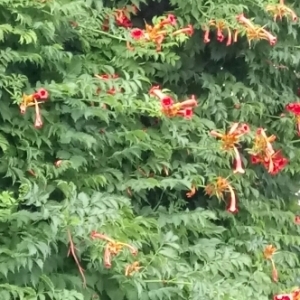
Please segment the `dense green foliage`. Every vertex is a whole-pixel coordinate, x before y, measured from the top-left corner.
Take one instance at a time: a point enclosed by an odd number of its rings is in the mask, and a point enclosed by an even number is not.
[[[0,120],[1,173],[0,214],[1,225],[0,272],[0,299],[52,300],[94,299],[109,300],[214,299],[265,300],[282,291],[288,291],[299,283],[299,259],[300,229],[294,221],[298,208],[295,192],[299,189],[300,154],[294,115],[285,111],[285,105],[297,101],[299,50],[299,22],[290,15],[274,22],[272,12],[265,9],[268,4],[277,4],[276,0],[232,1],[176,0],[146,3],[102,0],[1,0],[0,5]],[[130,34],[130,29],[112,16],[114,11],[133,4],[138,6],[137,14],[128,13],[134,28],[144,28],[144,23],[171,13],[177,17],[177,29],[192,25],[195,31],[192,37],[183,34],[173,35],[169,30],[159,52],[154,44],[136,41]],[[289,162],[277,175],[271,175],[263,166],[250,164],[250,154],[256,130],[264,127],[268,136],[274,134],[277,138],[273,144],[275,150],[280,149]],[[239,149],[246,172],[242,174],[232,174],[232,153],[222,151],[219,140],[209,134],[211,130],[227,131],[234,122],[247,123],[252,131],[243,139]],[[198,103],[192,119],[169,118],[161,113],[159,100],[148,93],[152,85],[161,85],[167,94],[182,101],[194,94]],[[226,210],[226,203],[206,194],[205,186],[215,181],[217,177],[227,178],[235,191],[239,212],[233,215]],[[278,38],[273,47],[265,40],[248,42],[250,37],[236,18],[242,12],[256,24],[263,26]],[[41,88],[49,92],[49,99],[39,104],[44,124],[41,129],[34,126],[34,108],[29,106],[23,115],[19,108],[23,94],[32,95]],[[231,28],[239,28],[239,37],[236,43],[226,46],[226,42],[219,42],[217,32],[212,28],[209,44],[204,42],[205,29],[221,18]],[[274,245],[279,251],[273,256],[278,273],[278,282],[272,282],[271,260],[264,259],[263,252],[267,245]],[[114,241],[128,243],[130,247],[112,256],[111,267],[103,255],[110,245],[118,246]],[[141,269],[125,274],[126,267],[137,261]],[[285,3],[300,15],[300,4]],[[102,233],[113,240],[97,239],[97,233]],[[134,49],[127,49],[129,40]],[[228,193],[223,199],[228,202]]]

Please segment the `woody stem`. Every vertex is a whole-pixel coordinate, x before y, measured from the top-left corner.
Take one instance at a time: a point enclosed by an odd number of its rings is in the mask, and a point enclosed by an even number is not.
[[[68,254],[71,254],[73,258],[74,259],[79,271],[82,278],[84,288],[85,286],[86,288],[86,279],[82,268],[78,259],[75,251],[75,247],[73,242],[71,233],[69,229],[67,231],[69,243],[69,250]]]

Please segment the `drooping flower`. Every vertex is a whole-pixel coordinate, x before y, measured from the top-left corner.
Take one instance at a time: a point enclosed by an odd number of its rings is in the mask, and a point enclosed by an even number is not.
[[[272,245],[267,245],[264,250],[263,253],[264,257],[266,260],[270,260],[272,267],[272,279],[274,282],[278,282],[278,272],[276,268],[275,263],[273,259],[274,254],[275,254],[277,249]]]
[[[219,138],[221,139],[222,149],[226,151],[233,151],[234,156],[235,160],[235,166],[234,173],[238,173],[242,174],[246,172],[245,171],[242,166],[242,162],[240,154],[237,148],[237,145],[241,137],[249,132],[250,130],[249,125],[245,124],[234,123],[231,127],[228,133],[221,133],[214,130],[209,133],[214,137]]]
[[[276,44],[277,40],[278,39],[269,32],[262,27],[253,23],[252,21],[244,16],[244,14],[239,14],[236,18],[239,23],[244,26],[246,34],[249,44],[250,45],[252,40],[258,41],[259,40],[268,40],[270,45],[272,46]]]
[[[137,255],[138,251],[136,248],[128,244],[113,240],[113,239],[103,234],[93,231],[91,233],[91,237],[93,240],[98,239],[104,240],[106,242],[106,246],[105,247],[103,260],[105,268],[111,268],[112,263],[111,265],[112,258],[119,254],[124,248],[128,248],[133,256]]]
[[[189,198],[193,197],[196,193],[197,189],[195,185],[193,184],[190,191],[186,193],[186,197]]]
[[[204,34],[204,38],[203,39],[204,43],[209,43],[211,41],[209,36],[210,34],[210,30],[209,29],[205,29]]]
[[[207,185],[205,189],[206,194],[210,196],[215,196],[220,200],[224,200],[224,196],[225,192],[230,194],[229,203],[227,207],[227,211],[234,214],[238,212],[236,197],[234,190],[232,186],[228,181],[226,178],[218,177],[216,181]]]
[[[43,122],[41,116],[39,105],[37,101],[35,99],[35,119],[34,126],[37,130],[38,129],[42,128],[43,124]]]
[[[226,46],[230,46],[232,43],[232,30],[228,23],[224,20],[223,19],[217,20],[213,20],[215,19],[211,20],[210,20],[208,24],[208,29],[205,30],[204,42],[206,43],[210,42],[209,35],[209,29],[210,27],[215,28],[218,42],[222,42],[224,41],[226,37],[225,38],[224,32],[227,32],[227,39]]]
[[[282,21],[283,17],[291,17],[292,21],[296,22],[298,20],[298,16],[296,14],[292,9],[288,7],[284,4],[284,0],[280,0],[278,4],[270,4],[266,6],[266,11],[269,12],[273,14],[274,21],[276,22],[278,19]]]

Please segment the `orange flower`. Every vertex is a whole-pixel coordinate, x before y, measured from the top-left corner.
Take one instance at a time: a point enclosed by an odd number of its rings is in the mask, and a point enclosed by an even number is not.
[[[293,19],[291,20],[295,22],[299,19],[298,18],[295,12],[284,4],[284,0],[280,0],[279,4],[271,4],[267,5],[266,10],[268,12],[272,13],[274,17],[274,21],[276,22],[278,18],[279,19],[282,21],[283,17],[290,17]]]
[[[265,259],[269,260],[272,259],[272,258],[275,253],[277,249],[272,245],[267,245],[264,250],[263,254]]]
[[[140,265],[138,261],[135,261],[135,262],[129,265],[125,268],[125,276],[131,276],[136,272],[137,272],[141,269]]]
[[[197,190],[196,186],[194,185],[193,184],[190,191],[186,193],[187,198],[190,198],[194,196]]]
[[[173,36],[180,34],[185,34],[189,36],[192,36],[194,32],[194,30],[192,25],[188,25],[187,27],[180,29],[172,33],[172,35],[175,35]]]
[[[116,241],[105,235],[100,233],[95,232],[97,231],[92,231],[91,233],[91,237],[93,240],[96,239],[100,239],[106,241],[107,243],[105,247],[103,260],[106,268],[111,268],[111,263],[112,257],[113,257],[119,254],[124,248],[125,247],[129,249],[132,255],[137,255],[138,251],[136,248],[128,244]]]
[[[242,166],[242,162],[240,154],[236,146],[238,144],[239,140],[242,136],[250,131],[249,125],[245,124],[234,123],[227,134],[223,134],[216,131],[211,131],[211,135],[215,137],[220,138],[222,142],[222,146],[223,150],[227,151],[231,151],[231,149],[234,153],[235,161],[235,166],[234,173],[241,173],[241,174],[245,173],[245,171]]]
[[[270,45],[272,46],[276,44],[277,40],[278,39],[269,32],[262,27],[253,23],[250,19],[248,19],[243,15],[245,14],[241,14],[236,17],[238,22],[242,25],[244,26],[247,38],[250,45],[252,40],[256,40],[256,41],[264,39],[264,40],[268,40]]]
[[[204,43],[209,43],[211,41],[209,36],[210,32],[209,28],[206,28],[204,32],[204,38],[203,39]]]
[[[219,199],[224,200],[224,193],[229,192],[230,194],[230,200],[229,204],[227,208],[227,211],[231,213],[237,213],[238,211],[236,203],[236,196],[233,188],[229,183],[227,179],[220,177],[218,177],[216,182],[208,184],[205,188],[205,190],[206,194],[210,196],[210,197],[214,195]]]
[[[277,249],[272,245],[267,245],[269,246],[266,246],[263,252],[264,257],[266,260],[270,260],[272,265],[272,279],[274,282],[278,282],[278,272],[275,265],[273,258],[274,254],[275,254]]]

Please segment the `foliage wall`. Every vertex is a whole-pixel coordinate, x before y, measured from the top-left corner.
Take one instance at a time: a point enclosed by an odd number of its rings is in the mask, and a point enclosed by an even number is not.
[[[86,0],[2,0],[0,4],[0,145],[1,149],[0,168],[1,240],[0,257],[0,299],[54,300],[93,299],[111,300],[212,299],[268,299],[279,293],[289,292],[299,284],[299,228],[298,205],[294,194],[299,188],[300,154],[297,128],[300,112],[297,95],[299,55],[299,22],[300,4],[275,0],[220,1],[124,1]]]

